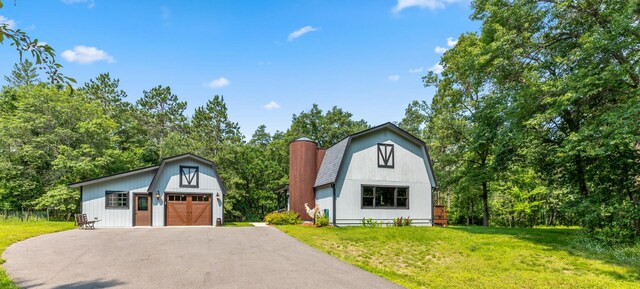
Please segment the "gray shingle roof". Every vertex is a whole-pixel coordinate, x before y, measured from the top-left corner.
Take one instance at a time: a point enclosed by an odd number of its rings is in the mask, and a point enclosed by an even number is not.
[[[436,188],[437,184],[433,170],[427,146],[423,141],[407,132],[390,122],[350,135],[327,150],[317,175],[314,187],[318,187],[336,182],[345,153],[350,143],[351,139],[367,134],[380,129],[388,129],[393,130],[422,147],[425,157],[424,161],[427,168],[427,173],[433,187]]]
[[[316,178],[315,187],[321,186],[335,182],[342,160],[344,154],[348,144],[350,137],[347,137],[333,146],[327,149],[321,165]]]

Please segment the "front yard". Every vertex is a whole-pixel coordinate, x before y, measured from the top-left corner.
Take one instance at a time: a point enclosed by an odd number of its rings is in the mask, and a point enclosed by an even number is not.
[[[615,250],[611,249],[604,250],[586,249],[584,245],[580,245],[576,236],[578,229],[522,229],[467,227],[408,227],[396,228],[392,227],[372,228],[355,227],[339,228],[320,228],[297,226],[279,226],[278,228],[301,241],[354,265],[410,288],[640,288],[640,246]]]
[[[1,255],[8,246],[16,242],[24,240],[28,238],[44,234],[61,231],[72,229],[74,228],[74,222],[58,222],[36,221],[30,222],[8,221],[0,221],[0,264],[4,263],[5,260],[1,258]],[[3,268],[0,266],[0,288],[17,288],[9,278]]]

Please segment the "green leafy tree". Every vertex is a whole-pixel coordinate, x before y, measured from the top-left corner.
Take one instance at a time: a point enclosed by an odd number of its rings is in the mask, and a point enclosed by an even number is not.
[[[80,202],[80,196],[77,191],[69,188],[65,185],[56,185],[34,201],[35,209],[42,210],[52,209],[58,212],[64,212],[66,221],[70,219],[73,213],[78,211],[78,205]]]
[[[39,82],[38,79],[39,76],[37,72],[37,69],[34,65],[29,59],[25,59],[25,60],[15,64],[12,71],[10,75],[4,77],[5,81],[11,86],[17,87],[24,86],[28,86],[33,85]]]
[[[437,86],[437,92],[432,102],[430,114],[429,132],[436,135],[439,143],[434,143],[436,151],[451,155],[443,159],[443,163],[436,166],[452,167],[459,171],[457,182],[465,185],[455,190],[460,194],[464,193],[474,195],[479,193],[482,204],[483,225],[488,227],[490,218],[489,199],[490,184],[495,178],[495,158],[500,140],[499,134],[504,126],[505,118],[506,101],[499,95],[493,93],[491,84],[483,70],[487,64],[485,59],[479,57],[484,49],[476,34],[468,34],[460,37],[456,46],[444,55],[441,61],[445,68],[441,76],[431,72],[425,79],[425,85]]]
[[[224,146],[237,145],[243,141],[243,137],[240,132],[238,123],[230,121],[228,117],[227,107],[223,96],[216,95],[203,106],[196,108],[191,122],[190,133],[190,137],[197,145],[195,152],[199,154],[209,156],[214,158],[218,155],[219,151],[224,150]]]
[[[312,108],[308,111],[304,111],[297,115],[293,114],[291,127],[287,130],[287,137],[291,140],[301,137],[307,137],[317,142],[320,147],[328,147],[333,145],[347,136],[354,133],[367,129],[369,125],[363,120],[352,120],[352,114],[334,106],[333,108],[325,113],[319,108],[317,104],[313,104]]]
[[[128,103],[124,102],[127,95],[125,91],[119,88],[119,79],[112,79],[109,73],[101,73],[94,79],[90,79],[82,88],[90,99],[99,101],[102,105],[104,111],[110,115],[122,111],[124,107],[126,107]]]
[[[273,192],[278,188],[283,186],[287,181],[287,171],[286,167],[288,162],[282,160],[280,151],[281,147],[276,143],[271,143],[272,136],[267,132],[265,126],[261,125],[255,132],[251,140],[242,147],[236,159],[238,165],[235,170],[242,181],[236,184],[234,194],[228,194],[229,198],[224,202],[229,204],[229,213],[230,217],[242,220],[247,220],[258,221],[263,219],[266,214],[277,209],[277,195]]]
[[[35,58],[35,64],[45,71],[45,73],[52,84],[61,83],[65,83],[69,85],[76,82],[75,79],[63,75],[59,70],[63,67],[55,59],[56,54],[54,49],[47,44],[39,42],[38,39],[33,39],[23,31],[19,29],[12,29],[8,24],[4,23],[0,25],[0,44],[3,44],[5,40],[10,40],[10,45],[15,47],[19,55],[20,63],[23,59],[23,54],[29,53],[34,60]],[[3,9],[3,2],[0,0],[0,9]]]
[[[28,207],[34,206],[34,201],[56,186],[128,169],[140,163],[126,159],[126,156],[117,146],[116,123],[104,114],[98,102],[91,101],[81,92],[67,88],[61,90],[56,86],[39,85],[32,87],[22,87],[16,90],[12,88],[3,89],[0,98],[5,98],[7,94],[15,99],[13,108],[8,113],[0,115],[0,192],[0,203],[9,202],[13,208]]]
[[[639,157],[634,145],[638,139],[640,114],[638,108],[640,77],[640,35],[638,28],[638,15],[633,12],[633,2],[618,0],[594,1],[506,1],[476,1],[473,18],[483,21],[482,39],[490,49],[485,55],[494,64],[489,72],[504,94],[510,96],[514,115],[514,133],[527,142],[526,149],[519,150],[551,184],[565,188],[575,201],[572,207],[577,215],[582,215],[581,223],[587,232],[607,242],[620,242],[640,235],[638,189],[634,184],[634,179],[638,174]]]
[[[148,132],[148,136],[157,148],[161,148],[165,143],[166,139],[171,132],[175,132],[186,133],[185,126],[187,119],[184,113],[187,103],[179,100],[177,95],[172,93],[170,87],[157,86],[148,91],[143,91],[143,97],[136,101],[136,106],[139,113],[138,118],[139,122],[145,126]]]

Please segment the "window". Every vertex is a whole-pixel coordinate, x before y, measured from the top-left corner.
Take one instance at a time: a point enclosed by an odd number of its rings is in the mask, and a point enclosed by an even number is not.
[[[192,196],[192,202],[208,202],[209,200],[209,196],[205,196],[199,195],[197,196]]]
[[[366,186],[364,187],[363,188],[363,195],[362,206],[365,207],[373,207],[374,203],[374,187]]]
[[[180,166],[180,187],[184,187],[197,188],[199,187],[199,167],[193,166]]]
[[[138,196],[137,199],[137,210],[140,211],[148,211],[148,196]]]
[[[107,191],[106,194],[105,200],[105,204],[107,209],[118,209],[123,208],[127,209],[129,206],[128,207],[129,201],[129,193],[127,192],[113,191]]]
[[[186,196],[184,195],[169,195],[168,197],[168,201],[173,202],[186,202]]]
[[[385,209],[389,208],[394,209],[398,208],[401,209],[408,209],[409,207],[408,197],[409,189],[408,187],[372,186],[362,186],[362,208],[370,209],[375,208]]]
[[[394,145],[392,144],[387,144],[379,143],[377,147],[378,165],[378,167],[387,168],[394,168]]]

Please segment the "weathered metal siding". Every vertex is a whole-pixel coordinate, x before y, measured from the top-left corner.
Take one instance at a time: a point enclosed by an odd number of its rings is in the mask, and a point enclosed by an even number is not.
[[[149,185],[154,175],[154,171],[150,171],[130,176],[89,185],[83,186],[82,201],[82,212],[86,214],[88,219],[92,220],[97,217],[100,221],[95,224],[96,227],[129,227],[133,225],[133,209],[134,203],[133,194],[136,192],[146,192]],[[129,207],[126,209],[105,209],[105,201],[106,191],[122,191],[129,192]]]
[[[317,188],[316,191],[315,196],[315,200],[316,204],[318,204],[321,210],[323,210],[328,209],[329,211],[330,222],[332,222],[333,214],[333,190],[331,186],[323,186],[325,187]]]
[[[362,218],[370,218],[387,223],[392,222],[394,218],[403,217],[411,217],[414,225],[432,225],[432,187],[430,183],[425,162],[426,156],[420,146],[408,140],[402,136],[388,129],[384,129],[352,139],[350,146],[345,154],[345,158],[336,185],[337,198],[336,202],[337,220],[337,225],[360,225]],[[362,209],[361,186],[364,185],[409,186],[409,209]],[[395,168],[379,168],[377,160],[377,143],[394,144],[395,157]]]
[[[193,160],[179,160],[166,163],[158,178],[155,190],[160,192],[160,200],[155,198],[156,192],[153,192],[153,215],[152,226],[165,226],[165,192],[174,193],[186,193],[209,194],[212,196],[212,219],[214,226],[216,222],[216,218],[222,218],[223,211],[222,204],[223,194],[218,182],[218,177],[210,165]],[[199,169],[199,188],[188,188],[180,187],[180,166],[197,166]],[[220,194],[220,199],[216,199],[215,194]]]
[[[315,142],[303,140],[291,142],[289,146],[290,150],[290,169],[289,200],[290,210],[298,213],[304,221],[312,219],[306,214],[305,203],[312,209],[315,205],[315,201],[313,189],[317,172],[316,159],[317,161],[317,146]]]

